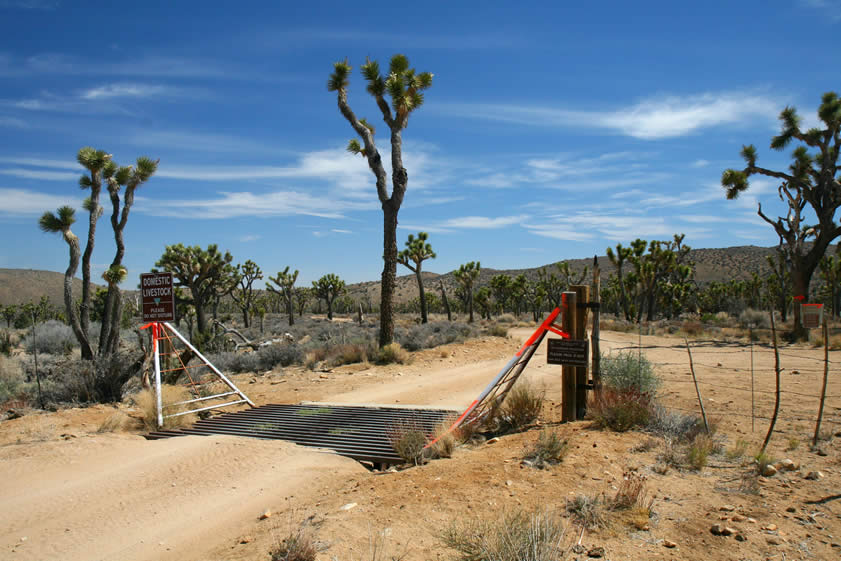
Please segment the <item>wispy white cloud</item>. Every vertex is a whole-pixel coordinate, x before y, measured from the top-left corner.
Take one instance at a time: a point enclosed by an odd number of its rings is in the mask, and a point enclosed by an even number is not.
[[[128,76],[134,79],[141,77],[171,77],[180,79],[191,78],[225,78],[232,79],[245,78],[248,73],[232,68],[223,67],[215,61],[207,59],[198,59],[170,56],[150,56],[127,60],[98,60],[94,61],[71,55],[56,53],[42,53],[25,58],[19,58],[6,55],[0,62],[0,75],[9,76],[36,75],[81,75]]]
[[[75,170],[82,171],[82,166],[76,162],[71,160],[59,160],[43,158],[19,157],[0,157],[0,163],[5,164],[34,167],[39,167],[55,169]]]
[[[79,179],[78,173],[40,170],[33,170],[21,168],[9,168],[5,169],[0,169],[0,174],[5,175],[29,179],[35,179],[51,181],[71,181]]]
[[[252,234],[250,235],[245,235],[238,238],[237,237],[238,241],[243,242],[249,242],[256,241],[262,238],[262,236],[260,235]]]
[[[696,168],[702,168],[708,166],[710,162],[707,160],[703,159],[699,159],[694,161],[691,165],[691,167]]]
[[[650,98],[629,106],[616,109],[593,110],[507,104],[443,104],[435,106],[440,110],[455,115],[532,126],[602,129],[644,140],[654,140],[684,136],[703,129],[717,126],[746,123],[756,119],[775,119],[781,105],[772,98],[757,94],[733,92],[721,92],[686,96],[663,96]]]
[[[801,4],[820,11],[832,21],[836,22],[841,21],[841,0],[800,0]]]
[[[0,116],[0,127],[12,128],[23,129],[29,128],[29,124],[25,121],[21,119],[12,117],[4,117]]]
[[[249,216],[258,217],[269,217],[299,215],[313,216],[325,218],[342,218],[347,211],[371,208],[369,206],[322,196],[314,196],[306,192],[294,191],[278,191],[258,194],[246,192],[220,192],[215,197],[204,199],[151,199],[138,197],[136,207],[138,212],[156,216],[178,217],[184,219],[220,219]]]
[[[166,95],[172,95],[178,92],[176,89],[168,86],[148,84],[126,83],[113,83],[92,88],[82,91],[79,95],[82,99],[89,100],[99,100],[115,98],[143,98]]]
[[[488,229],[496,229],[503,228],[523,223],[528,217],[527,215],[515,215],[511,216],[490,217],[482,216],[468,216],[451,218],[441,221],[437,221],[422,225],[412,224],[400,224],[398,227],[405,230],[422,231],[433,233],[449,233],[459,230]]]
[[[29,190],[8,188],[0,188],[0,215],[39,215],[47,211],[54,210],[59,207],[67,205],[77,208],[81,206],[81,199],[65,195],[53,195]]]
[[[335,229],[331,229],[332,232],[342,234],[351,234],[353,233],[351,230],[334,228]]]

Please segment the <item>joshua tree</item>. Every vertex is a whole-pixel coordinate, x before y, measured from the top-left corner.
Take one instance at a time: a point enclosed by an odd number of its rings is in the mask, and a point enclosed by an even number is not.
[[[14,320],[17,315],[18,310],[16,304],[11,304],[6,306],[2,310],[2,315],[7,324],[7,329],[11,328],[11,324]],[[48,230],[52,232],[54,230]],[[78,238],[77,240],[77,246],[78,244]],[[60,229],[56,231],[61,231]]]
[[[307,287],[295,287],[294,292],[296,309],[299,317],[302,317],[309,301],[313,297],[312,289]]]
[[[235,278],[236,282],[231,294],[233,299],[242,312],[245,328],[250,327],[250,314],[254,301],[253,281],[263,278],[263,274],[259,266],[251,260],[247,260],[244,264],[237,264],[236,269]]]
[[[285,305],[288,316],[288,322],[290,326],[294,325],[294,305],[295,289],[294,285],[299,274],[298,269],[291,273],[289,271],[290,267],[288,266],[282,271],[278,272],[274,278],[270,276],[266,285],[268,290],[276,294],[281,298]],[[276,289],[271,283],[277,285]]]
[[[334,274],[326,274],[317,281],[313,281],[313,291],[318,298],[324,299],[327,305],[329,321],[333,319],[333,304],[336,297],[343,293],[345,289],[345,282]]]
[[[476,280],[479,276],[481,268],[480,262],[471,262],[461,265],[458,270],[454,271],[454,276],[461,285],[466,296],[469,315],[469,324],[474,321],[473,305],[474,297],[473,287]]]
[[[792,153],[792,162],[786,173],[757,166],[757,149],[752,145],[744,146],[740,154],[747,164],[743,170],[728,169],[723,172],[721,181],[728,199],[734,199],[749,188],[749,178],[756,174],[779,179],[778,195],[788,208],[787,217],[769,218],[758,204],[758,215],[774,228],[786,257],[789,261],[793,292],[796,299],[808,299],[811,278],[831,242],[841,234],[841,227],[835,223],[835,212],[841,204],[841,185],[838,162],[841,145],[841,99],[836,92],[826,92],[817,113],[825,128],[800,129],[801,120],[794,107],[788,106],[780,113],[781,133],[771,139],[770,147],[775,150],[783,150],[795,139],[799,144]],[[794,337],[799,338],[806,336],[806,331],[802,326],[799,306],[794,306]],[[804,213],[808,204],[818,223],[811,225],[806,223]]]
[[[106,296],[98,349],[99,356],[106,356],[116,352],[119,344],[120,324],[122,313],[122,299],[119,284],[126,279],[127,269],[121,264],[125,254],[125,247],[123,234],[134,199],[135,190],[156,173],[159,160],[154,161],[147,157],[141,157],[136,160],[136,165],[119,167],[113,174],[107,176],[107,186],[112,206],[111,223],[114,234],[116,246],[115,256],[109,268],[102,276],[108,285],[108,291]],[[125,187],[121,209],[120,189]]]
[[[490,287],[495,303],[496,313],[499,314],[503,312],[505,305],[512,296],[513,286],[511,277],[504,274],[493,275],[490,281]]]
[[[631,317],[628,298],[623,271],[623,267],[625,263],[632,255],[632,248],[628,247],[623,247],[620,243],[617,244],[615,253],[611,247],[607,247],[607,257],[616,268],[620,295],[619,299],[622,307],[622,311],[626,321],[630,321]]]
[[[364,156],[376,179],[377,194],[383,210],[384,222],[384,248],[383,253],[384,267],[382,271],[379,344],[381,348],[393,341],[393,297],[396,279],[397,251],[396,233],[398,213],[407,188],[408,174],[403,165],[402,150],[402,131],[407,126],[410,114],[424,103],[423,91],[431,86],[433,74],[427,72],[419,73],[409,66],[409,59],[399,53],[391,58],[388,76],[382,77],[377,61],[366,60],[361,68],[363,76],[368,83],[367,90],[374,98],[390,133],[392,178],[392,191],[389,197],[387,186],[387,174],[374,140],[375,128],[364,119],[357,118],[347,102],[347,90],[351,68],[347,60],[336,62],[327,84],[328,90],[337,92],[338,108],[360,139],[352,139],[346,148],[352,153]],[[385,99],[386,94],[391,98],[391,107]]]
[[[399,263],[415,273],[419,290],[419,296],[421,312],[421,323],[428,323],[428,311],[424,287],[421,270],[422,262],[427,259],[436,258],[436,255],[427,241],[429,235],[425,232],[419,232],[417,238],[410,234],[406,243],[406,249],[399,253],[397,259]]]
[[[64,301],[67,318],[76,337],[83,349],[87,346],[87,352],[92,358],[93,354],[86,334],[82,329],[73,299],[72,288],[72,282],[80,261],[80,247],[78,237],[71,231],[71,227],[75,221],[75,210],[68,206],[58,208],[57,213],[45,212],[39,220],[39,226],[43,232],[61,233],[69,248],[69,264],[65,273],[64,284]]]
[[[191,296],[184,301],[194,306],[198,330],[202,334],[206,334],[208,329],[207,306],[218,294],[220,290],[224,291],[226,286],[231,286],[236,270],[231,264],[232,258],[230,252],[220,253],[216,244],[212,244],[205,250],[198,246],[187,247],[181,244],[166,246],[165,252],[155,265],[163,270],[172,272],[177,286],[189,288]]]

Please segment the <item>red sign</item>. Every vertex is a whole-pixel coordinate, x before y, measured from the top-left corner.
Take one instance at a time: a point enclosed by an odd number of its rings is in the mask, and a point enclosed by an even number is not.
[[[147,273],[141,274],[141,281],[140,285],[142,297],[142,318],[144,322],[165,322],[174,320],[174,293],[172,273],[165,272],[161,273]]]

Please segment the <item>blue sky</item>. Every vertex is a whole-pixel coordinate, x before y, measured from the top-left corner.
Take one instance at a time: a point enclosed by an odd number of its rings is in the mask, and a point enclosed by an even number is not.
[[[367,55],[386,64],[392,53],[406,53],[415,69],[436,75],[425,104],[413,114],[403,137],[409,187],[400,215],[399,246],[409,234],[425,229],[438,256],[424,267],[442,273],[474,259],[491,268],[518,268],[604,253],[606,246],[638,238],[667,239],[681,231],[691,247],[776,244],[776,236],[756,215],[757,200],[768,213],[782,213],[774,182],[758,179],[738,201],[726,201],[718,180],[725,167],[742,167],[738,154],[743,142],[758,145],[761,166],[786,167],[787,155],[768,150],[781,108],[796,105],[808,124],[816,123],[815,110],[823,91],[839,90],[838,63],[841,53],[841,1],[576,3],[431,2],[416,4],[328,2],[71,2],[67,0],[0,0],[0,237],[0,267],[65,270],[68,250],[60,237],[38,231],[39,214],[67,203],[80,209],[74,233],[85,237],[75,153],[86,144],[109,151],[123,165],[144,154],[161,160],[158,174],[142,187],[126,229],[128,285],[153,266],[168,244],[217,244],[241,262],[252,258],[270,275],[290,264],[305,283],[333,271],[349,282],[378,279],[382,268],[382,215],[366,161],[343,151],[352,132],[325,86],[334,61],[347,57],[354,67],[350,88],[351,107],[379,127],[377,148],[388,154],[386,129],[357,69]],[[101,219],[93,261],[97,275],[112,260],[114,249],[109,222]]]

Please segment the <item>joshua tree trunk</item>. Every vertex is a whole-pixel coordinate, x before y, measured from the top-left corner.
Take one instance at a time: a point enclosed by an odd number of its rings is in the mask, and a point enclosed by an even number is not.
[[[445,288],[443,284],[443,281],[439,281],[440,285],[440,289],[442,297],[442,300],[447,316],[448,323],[452,321],[451,310]]]
[[[393,316],[393,297],[396,277],[397,257],[397,247],[396,234],[399,203],[394,203],[394,196],[382,203],[384,218],[384,251],[383,255],[384,267],[381,278],[381,295],[380,318],[379,346],[384,347],[392,342],[394,329]],[[402,177],[406,177],[405,168]],[[395,174],[396,183],[398,174]],[[399,190],[394,188],[395,193]]]
[[[419,291],[419,296],[421,311],[421,323],[424,324],[428,323],[428,313],[424,287],[421,274],[421,268],[419,264],[416,271],[416,278],[418,283]]]
[[[81,327],[78,315],[75,310],[72,292],[72,286],[73,278],[79,265],[80,255],[80,249],[78,237],[68,231],[64,233],[64,237],[69,246],[70,258],[69,265],[65,273],[64,286],[64,296],[65,306],[69,322],[82,350],[82,356],[94,357],[86,332]]]

